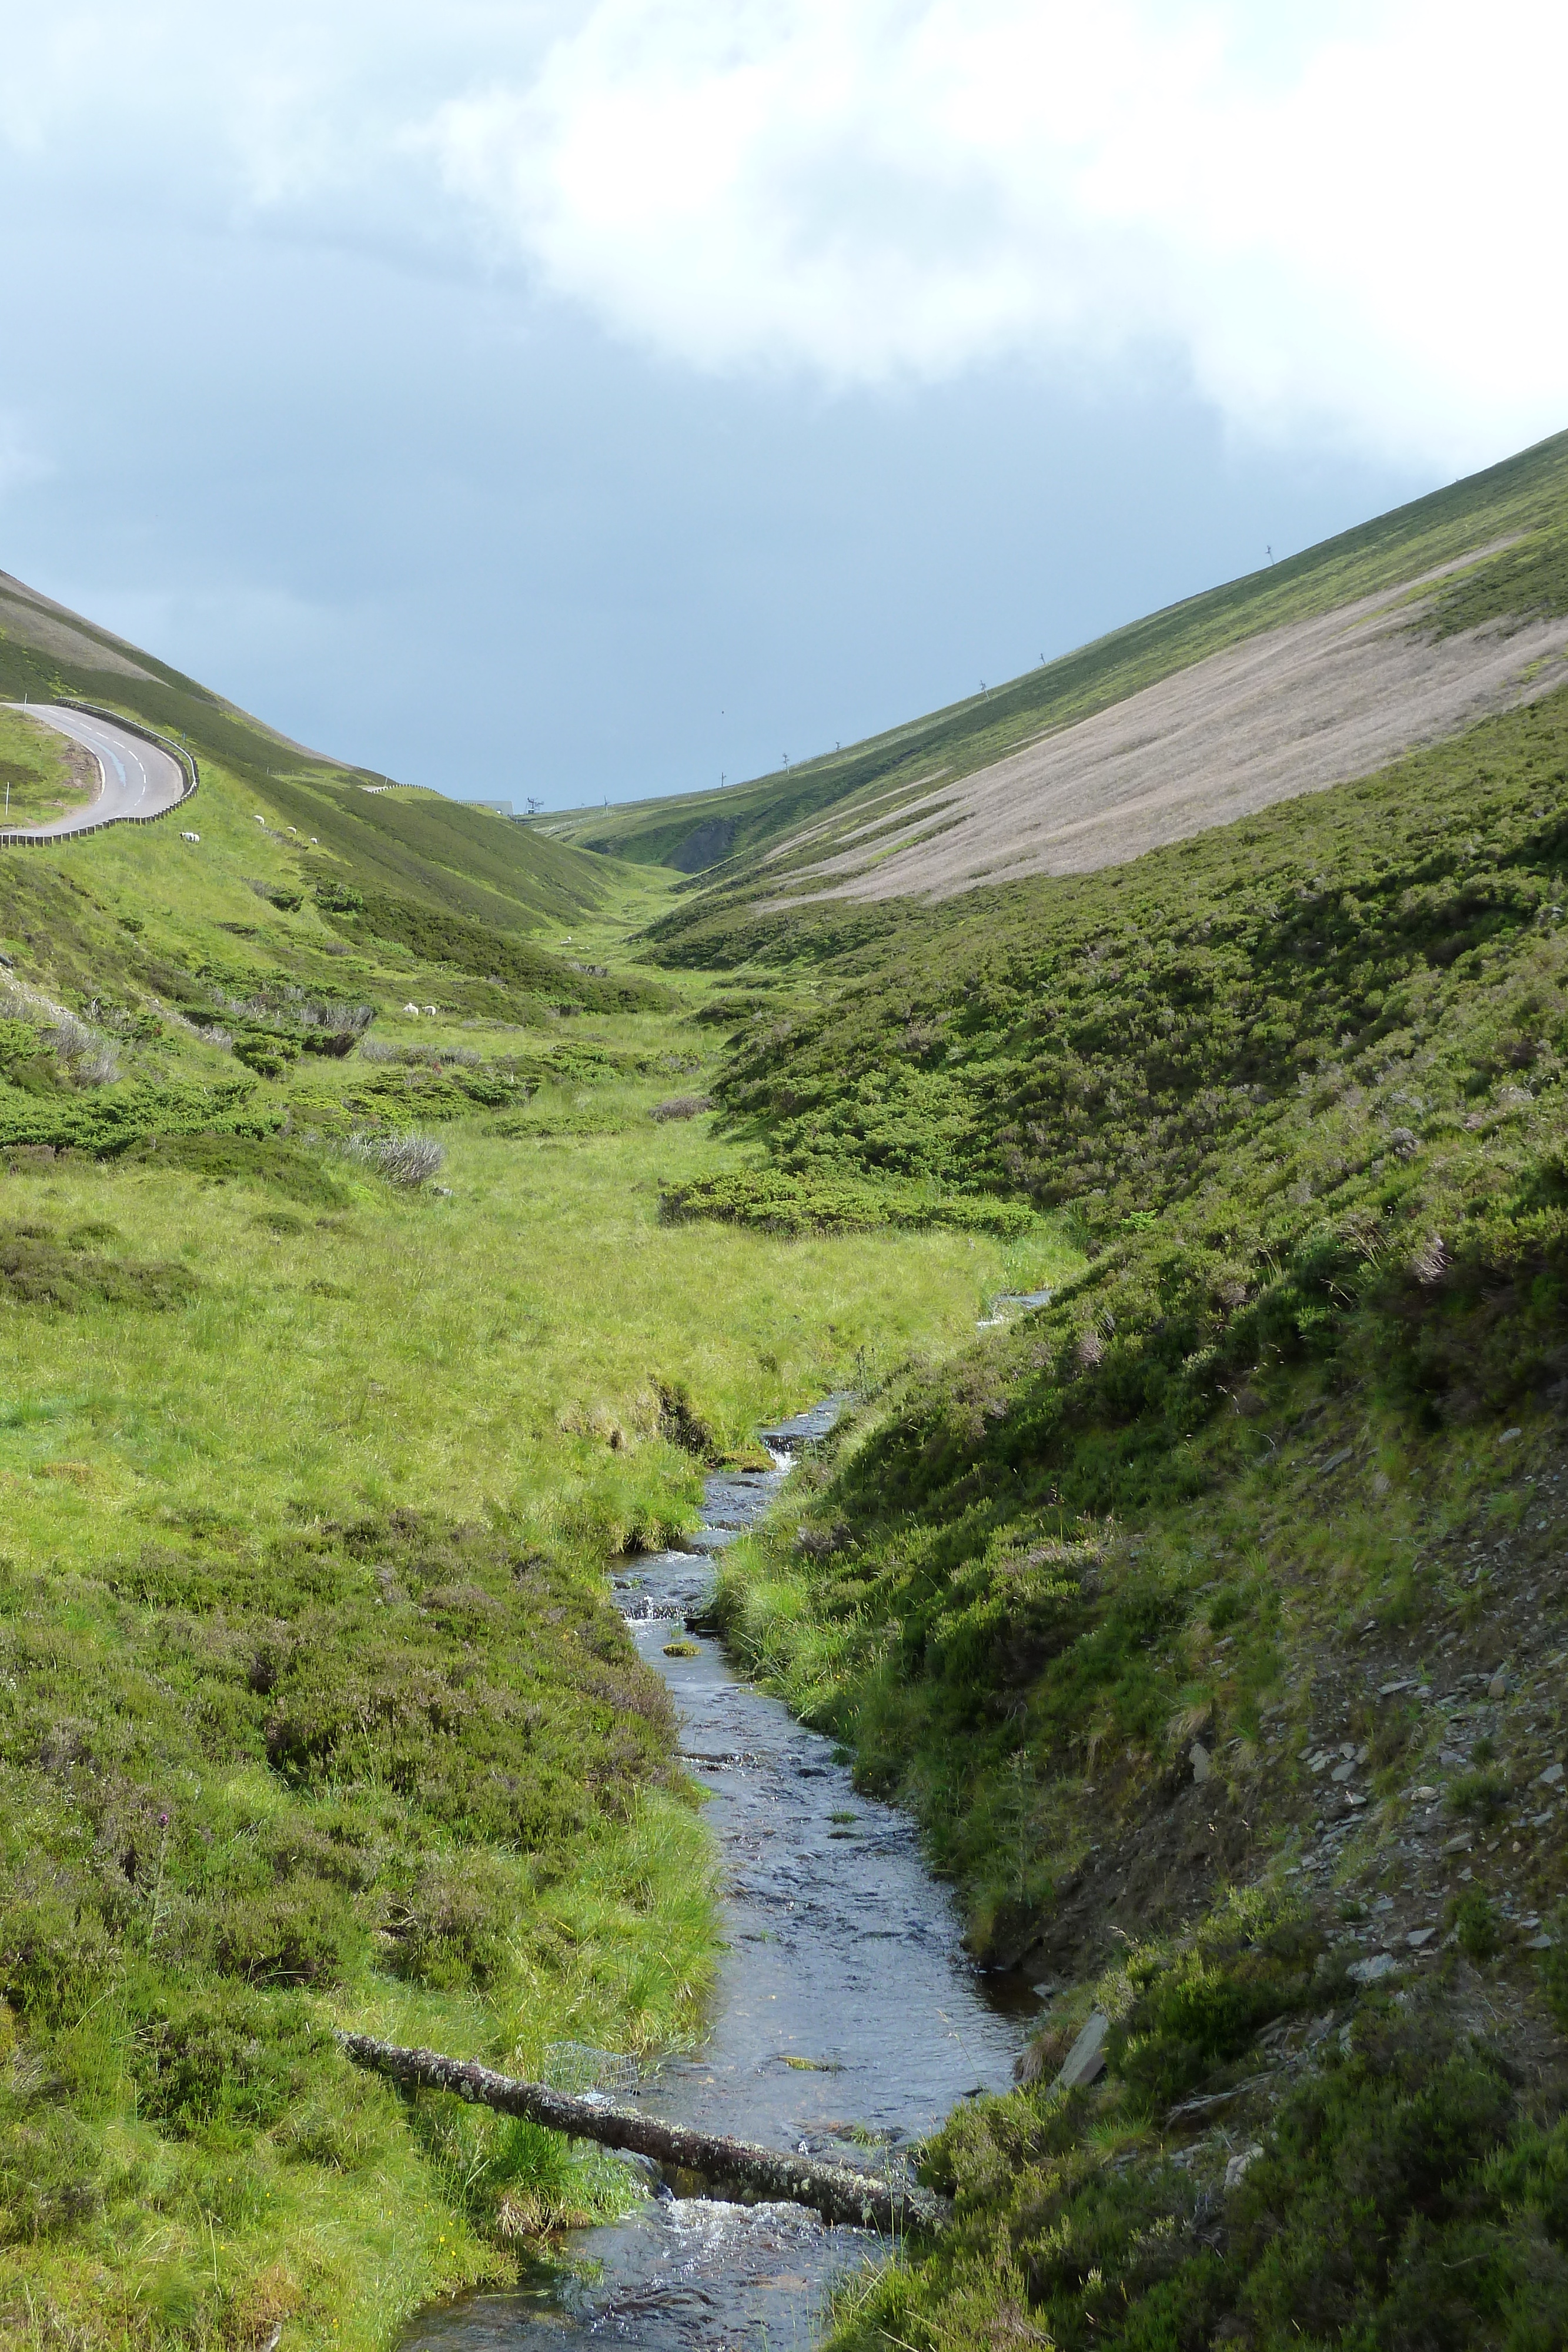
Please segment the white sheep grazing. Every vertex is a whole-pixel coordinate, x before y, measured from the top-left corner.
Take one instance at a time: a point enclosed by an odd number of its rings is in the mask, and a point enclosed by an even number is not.
[[[419,1005],[408,1002],[403,1008],[403,1013],[417,1017],[420,1011]]]

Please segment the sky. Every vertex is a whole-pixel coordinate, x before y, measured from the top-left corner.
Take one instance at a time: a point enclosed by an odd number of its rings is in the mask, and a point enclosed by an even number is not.
[[[306,742],[415,783],[555,808],[699,788],[766,772],[970,693],[1181,596],[1261,565],[1568,425],[1568,314],[1561,287],[1560,118],[1568,14],[1520,0],[1189,5],[1177,0],[533,0],[0,1],[0,566],[120,631]]]

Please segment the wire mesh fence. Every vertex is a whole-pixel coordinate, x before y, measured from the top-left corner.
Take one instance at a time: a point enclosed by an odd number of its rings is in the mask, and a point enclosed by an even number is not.
[[[548,2044],[544,2055],[543,2081],[551,2088],[578,2095],[590,2092],[625,2094],[634,2091],[639,2079],[636,2059],[577,2042],[564,2041]]]

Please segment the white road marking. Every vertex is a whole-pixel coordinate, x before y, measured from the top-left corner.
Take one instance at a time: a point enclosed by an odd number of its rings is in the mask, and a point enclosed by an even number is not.
[[[9,704],[67,736],[90,753],[99,768],[100,793],[83,808],[44,826],[19,828],[42,838],[58,837],[125,817],[156,814],[176,805],[183,795],[186,778],[173,756],[141,741],[127,730],[61,706]]]

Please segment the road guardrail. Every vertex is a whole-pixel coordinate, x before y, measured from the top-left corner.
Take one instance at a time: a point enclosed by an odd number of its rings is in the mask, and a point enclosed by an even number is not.
[[[180,797],[164,808],[144,815],[131,814],[104,818],[63,831],[42,833],[36,830],[0,829],[0,846],[52,847],[80,839],[119,824],[144,825],[159,822],[183,808],[200,789],[200,774],[197,761],[185,746],[119,712],[74,697],[58,697],[60,706],[97,717],[146,740],[172,755],[186,779]]]

